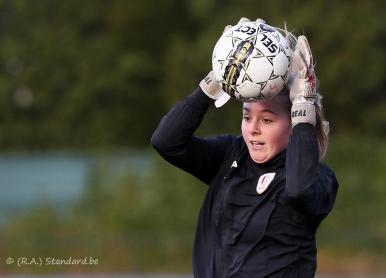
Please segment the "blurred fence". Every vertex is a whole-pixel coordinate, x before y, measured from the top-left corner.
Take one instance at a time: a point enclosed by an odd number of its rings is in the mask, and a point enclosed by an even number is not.
[[[112,185],[130,169],[137,172],[141,169],[145,169],[149,167],[147,164],[150,159],[142,153],[132,153],[128,154],[122,153],[97,154],[61,152],[48,152],[44,153],[36,152],[30,153],[4,153],[0,154],[0,226],[5,225],[7,221],[19,215],[27,213],[32,209],[42,204],[48,205],[58,211],[68,210],[84,193],[86,187],[97,170],[100,173],[99,178],[109,185]]]

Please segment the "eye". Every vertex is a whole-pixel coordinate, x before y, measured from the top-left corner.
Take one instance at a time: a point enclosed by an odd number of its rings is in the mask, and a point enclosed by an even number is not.
[[[251,118],[247,115],[243,115],[243,120],[245,121],[249,121],[250,119]]]
[[[263,118],[262,121],[264,124],[269,124],[273,122],[271,119],[267,118]]]

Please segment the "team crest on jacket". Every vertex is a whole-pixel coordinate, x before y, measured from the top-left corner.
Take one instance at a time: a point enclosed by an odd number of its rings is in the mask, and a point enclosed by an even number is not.
[[[261,175],[258,180],[257,187],[256,185],[256,190],[258,194],[262,194],[268,187],[270,183],[271,183],[275,176],[275,173],[267,173],[262,175]]]

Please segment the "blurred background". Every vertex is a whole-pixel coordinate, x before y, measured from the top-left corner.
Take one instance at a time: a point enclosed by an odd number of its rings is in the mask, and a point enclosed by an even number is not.
[[[225,25],[236,23],[240,17],[263,18],[270,24],[281,27],[286,23],[289,30],[308,37],[314,54],[327,116],[332,127],[329,152],[326,161],[335,171],[340,182],[340,189],[335,208],[318,231],[318,273],[361,274],[386,274],[386,113],[385,78],[386,30],[386,1],[334,1],[316,0],[304,1],[132,0],[65,0],[50,1],[0,0],[0,273],[17,274],[66,273],[173,273],[180,277],[191,274],[191,247],[199,208],[206,189],[199,181],[162,161],[150,146],[150,137],[161,117],[179,100],[191,92],[211,68],[211,52]],[[219,110],[211,109],[197,134],[208,136],[225,133],[239,134],[241,116],[240,103],[233,101]],[[98,265],[61,265],[38,267],[30,259],[47,258],[91,258],[98,259]],[[18,267],[16,262],[10,263],[9,259],[27,258],[31,263]]]

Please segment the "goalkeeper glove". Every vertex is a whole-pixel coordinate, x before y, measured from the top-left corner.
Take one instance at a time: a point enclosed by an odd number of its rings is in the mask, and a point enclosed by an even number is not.
[[[210,71],[207,76],[203,79],[200,81],[199,85],[203,92],[210,98],[214,100],[216,100],[215,105],[216,107],[220,107],[226,103],[229,100],[230,96],[223,91],[220,84],[215,78],[213,72],[214,71]],[[225,97],[228,96],[229,98]]]
[[[313,58],[306,36],[299,36],[297,42],[293,56],[293,62],[291,71],[293,80],[290,91],[290,97],[292,104],[291,114],[292,126],[294,126],[299,123],[309,123],[315,126],[316,122],[316,114],[314,105],[318,97],[316,90],[317,81],[314,69]]]

